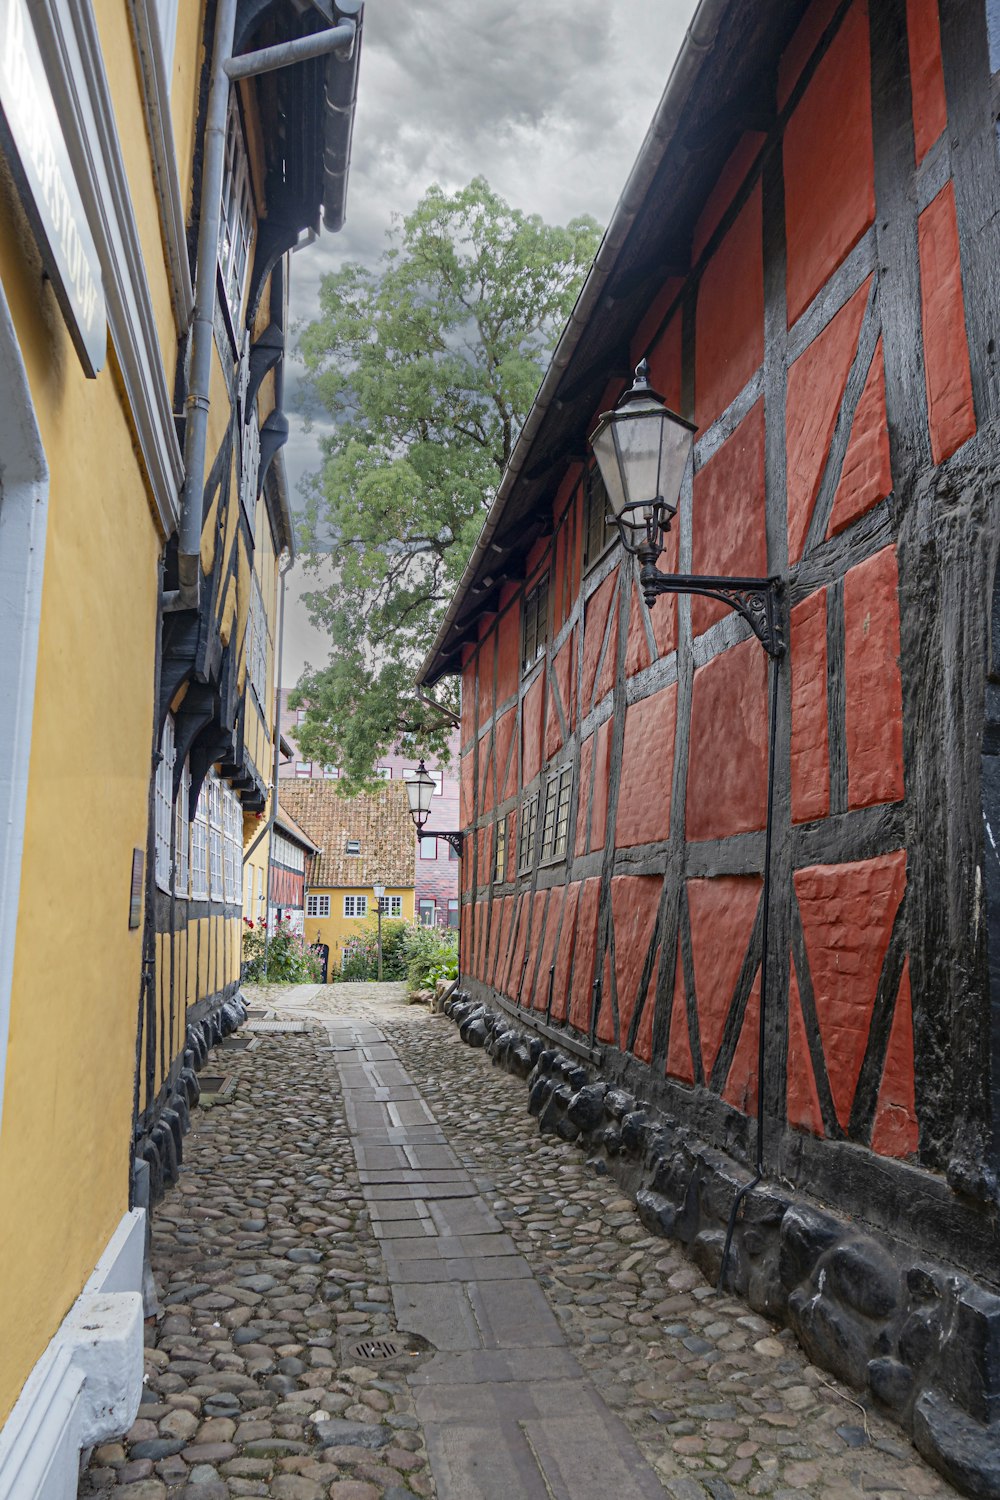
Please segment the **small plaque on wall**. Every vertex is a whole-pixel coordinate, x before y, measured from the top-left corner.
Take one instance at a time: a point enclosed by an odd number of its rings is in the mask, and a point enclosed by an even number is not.
[[[143,893],[144,849],[136,847],[133,851],[128,928],[135,929],[139,927],[142,919]]]

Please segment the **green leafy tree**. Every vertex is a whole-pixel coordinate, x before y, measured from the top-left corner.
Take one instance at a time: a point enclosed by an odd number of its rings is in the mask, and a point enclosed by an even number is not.
[[[417,697],[413,680],[474,545],[557,338],[598,245],[600,227],[588,217],[559,228],[513,209],[481,177],[451,196],[433,185],[410,215],[395,224],[376,270],[349,263],[321,283],[320,316],[305,329],[300,343],[314,394],[334,419],[333,433],[322,441],[322,469],[311,478],[301,538],[308,566],[320,567],[331,553],[335,582],[305,595],[311,618],[329,637],[329,663],[304,673],[294,701],[310,710],[297,735],[304,756],[342,767],[347,794],[370,784],[377,759],[397,743],[407,753],[443,753],[457,706],[457,689],[444,685],[436,707]]]

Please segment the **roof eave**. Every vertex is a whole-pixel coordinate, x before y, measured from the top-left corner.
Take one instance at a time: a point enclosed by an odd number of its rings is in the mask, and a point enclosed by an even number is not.
[[[617,262],[619,254],[643,206],[649,188],[682,123],[684,109],[696,85],[705,60],[715,44],[722,22],[738,0],[700,0],[682,43],[652,121],[592,265],[516,443],[479,538],[432,645],[417,674],[417,685],[429,687],[454,668],[445,657],[445,644],[494,537],[509,496],[527,460],[542,421],[555,398],[560,383]]]

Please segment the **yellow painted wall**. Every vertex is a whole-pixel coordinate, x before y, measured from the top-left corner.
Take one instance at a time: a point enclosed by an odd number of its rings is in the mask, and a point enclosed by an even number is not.
[[[6,1416],[24,1380],[78,1294],[128,1204],[130,1135],[142,933],[127,929],[132,848],[146,846],[160,541],[111,358],[98,379],[86,381],[8,177],[0,178],[0,272],[24,358],[51,475],[38,668],[0,1160],[0,1421]]]
[[[305,917],[305,937],[307,944],[322,943],[329,945],[330,953],[328,973],[332,974],[339,970],[344,942],[366,930],[375,915],[375,903],[371,887],[345,888],[327,888],[307,886],[307,896],[330,896],[330,916],[326,918]],[[383,917],[383,922],[392,920],[413,922],[415,911],[414,901],[415,893],[414,888],[386,887],[386,897],[402,896],[402,915],[397,918]],[[350,895],[368,896],[369,914],[368,918],[346,918],[343,914],[343,898]]]

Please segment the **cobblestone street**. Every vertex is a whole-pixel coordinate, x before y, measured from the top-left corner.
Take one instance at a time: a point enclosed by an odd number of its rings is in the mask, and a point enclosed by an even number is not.
[[[522,1084],[461,1043],[450,1022],[403,1003],[402,986],[337,986],[272,995],[281,1015],[307,1020],[306,1033],[261,1034],[250,1051],[217,1051],[205,1071],[235,1076],[234,1100],[196,1113],[180,1181],[153,1214],[153,1262],[161,1313],[147,1328],[147,1394],[127,1441],[96,1449],[79,1489],[87,1497],[124,1485],[131,1500],[223,1500],[230,1496],[268,1496],[280,1500],[389,1500],[437,1494],[445,1500],[598,1500],[667,1495],[682,1500],[768,1495],[780,1500],[954,1495],[952,1488],[922,1462],[898,1429],[860,1408],[848,1390],[810,1364],[791,1338],[729,1297],[719,1296],[670,1242],[648,1236],[629,1201],[571,1145],[539,1137]],[[363,1340],[394,1340],[396,1355],[380,1360],[350,1351]]]

